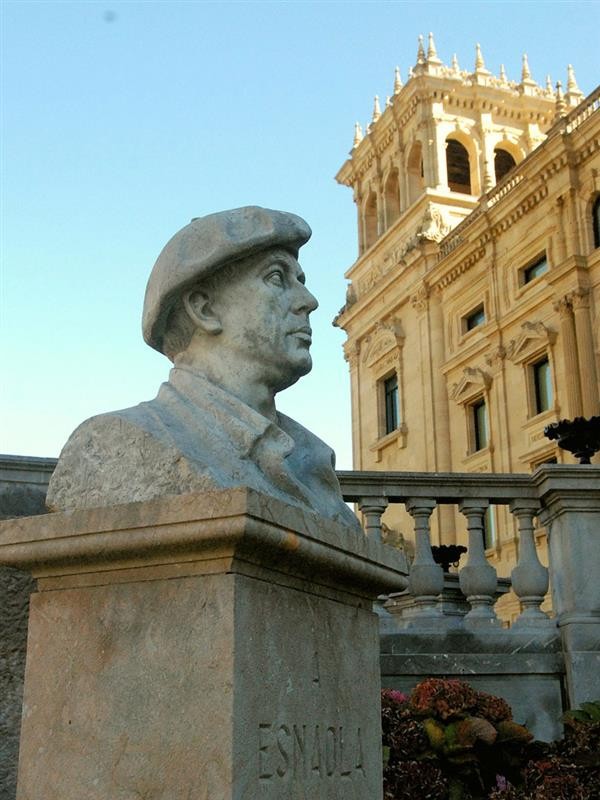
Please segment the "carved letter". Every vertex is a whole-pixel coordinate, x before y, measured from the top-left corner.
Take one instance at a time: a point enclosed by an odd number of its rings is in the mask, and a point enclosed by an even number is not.
[[[348,766],[344,764],[344,741],[343,728],[341,725],[339,730],[340,750],[340,777],[350,777],[352,770]]]
[[[364,758],[362,740],[361,731],[360,726],[357,730],[357,739],[356,752],[355,765],[354,769],[361,772],[364,777],[365,775],[364,762]]]
[[[289,728],[285,725],[281,725],[277,733],[276,739],[279,752],[282,758],[282,763],[277,768],[277,774],[282,778],[286,775],[289,765],[289,752],[287,748],[288,742],[291,735]]]
[[[319,725],[315,725],[315,726],[311,760],[311,768],[312,772],[318,773],[320,777],[322,775],[321,758],[321,749]]]
[[[337,728],[329,726],[327,729],[325,737],[325,763],[327,776],[331,776],[335,773],[337,758]]]
[[[258,755],[259,765],[259,779],[269,780],[273,776],[273,772],[269,770],[269,767],[267,763],[268,752],[271,742],[267,740],[270,736],[271,732],[271,724],[259,724],[259,751]]]
[[[293,756],[294,760],[293,765],[294,776],[298,774],[298,763],[300,762],[302,766],[302,777],[306,778],[306,757],[305,752],[306,730],[306,725],[301,725],[301,733],[298,725],[293,725],[293,732],[294,737],[293,744]]]

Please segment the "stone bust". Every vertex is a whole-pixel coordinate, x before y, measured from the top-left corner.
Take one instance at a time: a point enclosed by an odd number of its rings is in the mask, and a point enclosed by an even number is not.
[[[168,381],[161,386],[156,398],[130,408],[92,417],[77,428],[66,443],[49,486],[47,501],[50,510],[84,508],[151,499],[166,495],[240,486],[249,487],[353,527],[358,522],[343,501],[334,468],[334,451],[304,427],[276,410],[275,396],[311,370],[309,314],[319,305],[307,288],[297,257],[299,249],[312,235],[307,223],[296,215],[257,207],[245,207],[194,219],[171,238],[159,256],[148,281],[143,310],[144,341],[174,362]]]

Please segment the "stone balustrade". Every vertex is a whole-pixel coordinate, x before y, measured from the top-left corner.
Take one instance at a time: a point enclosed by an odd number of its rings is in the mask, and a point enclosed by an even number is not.
[[[465,631],[517,639],[525,635],[547,642],[554,638],[561,646],[570,705],[600,696],[600,500],[600,465],[545,465],[530,474],[337,472],[345,501],[354,503],[364,512],[366,535],[381,539],[381,516],[389,504],[403,504],[414,523],[415,556],[409,574],[410,607],[403,615],[403,624],[414,633],[434,629],[440,631],[459,625]],[[516,521],[518,541],[518,561],[509,579],[521,606],[521,614],[508,631],[502,629],[494,608],[499,592],[497,572],[486,557],[484,542],[484,517],[490,504],[507,506]],[[432,558],[429,520],[436,506],[455,505],[466,519],[468,538],[467,560],[457,574],[460,589],[469,605],[465,615],[444,614],[447,578]],[[541,564],[535,546],[534,519],[547,530],[549,550],[549,569]],[[540,609],[550,584],[552,588],[553,612],[550,616]]]
[[[484,517],[490,504],[507,505],[518,522],[520,542],[518,563],[511,576],[513,588],[524,609],[519,621],[520,628],[529,623],[549,622],[547,615],[539,609],[548,588],[548,570],[540,563],[535,546],[532,520],[542,511],[537,490],[529,475],[502,474],[339,472],[339,476],[345,500],[356,502],[365,519],[365,533],[381,541],[381,518],[389,503],[402,503],[414,521],[415,553],[410,575],[410,591],[414,599],[411,617],[421,625],[426,620],[441,622],[441,597],[444,580],[442,568],[434,562],[431,550],[430,516],[438,504],[455,504],[466,519],[468,534],[468,557],[459,574],[459,585],[471,608],[465,618],[465,624],[479,626],[499,626],[499,621],[494,609],[498,584],[496,571],[486,558],[484,546]]]

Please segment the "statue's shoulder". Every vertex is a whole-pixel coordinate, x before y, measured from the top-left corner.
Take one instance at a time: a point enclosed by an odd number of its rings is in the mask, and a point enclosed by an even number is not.
[[[161,404],[155,399],[133,407],[102,414],[87,419],[73,431],[62,451],[48,488],[47,505],[50,510],[101,505],[146,499],[157,494],[157,485],[164,479],[169,486],[177,469],[180,453],[170,440],[168,429],[164,422]],[[148,487],[153,487],[150,495]]]
[[[279,421],[282,429],[292,437],[297,447],[311,453],[313,457],[331,467],[335,466],[335,454],[332,448],[315,434],[295,420],[280,412],[278,412]]]

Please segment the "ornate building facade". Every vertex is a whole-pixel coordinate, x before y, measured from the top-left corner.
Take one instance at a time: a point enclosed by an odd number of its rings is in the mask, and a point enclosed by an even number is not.
[[[357,209],[359,257],[346,274],[349,282],[346,303],[334,323],[346,331],[345,353],[351,376],[354,469],[368,470],[528,472],[544,461],[573,461],[544,436],[544,426],[559,419],[600,414],[600,88],[584,99],[569,66],[566,90],[535,84],[524,55],[520,82],[508,81],[504,69],[495,77],[486,68],[478,45],[473,72],[441,64],[431,34],[427,51],[420,39],[416,63],[404,86],[397,70],[394,91],[382,112],[376,97],[372,121],[364,135],[357,123],[352,151],[335,178],[352,189]],[[487,518],[486,553],[501,575],[508,575],[516,559],[516,532],[509,512],[492,508]],[[464,524],[450,507],[441,507],[433,526],[439,543],[465,542]],[[391,530],[407,534],[412,528],[402,512],[390,508],[384,520]],[[507,597],[504,614],[510,618],[518,610]],[[544,561],[545,537],[540,530],[537,541]]]

